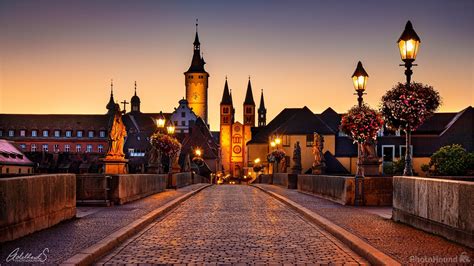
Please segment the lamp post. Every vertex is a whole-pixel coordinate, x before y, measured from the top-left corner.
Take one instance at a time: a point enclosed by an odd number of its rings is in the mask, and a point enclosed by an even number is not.
[[[405,63],[400,65],[405,67],[406,83],[406,88],[410,90],[411,76],[414,72],[411,70],[412,66],[417,66],[413,62],[415,61],[419,48],[421,40],[417,34],[414,30],[412,25],[409,20],[406,24],[405,28],[397,42],[402,60]],[[413,174],[412,166],[411,143],[411,132],[410,125],[407,125],[405,130],[406,134],[406,143],[405,162],[405,166],[403,174],[405,176],[412,176]]]
[[[168,121],[168,123],[166,127],[166,130],[167,134],[173,138],[174,138],[173,134],[175,133],[175,126],[174,126],[172,121]],[[171,158],[171,156],[168,156],[168,172],[171,173],[173,172],[173,169],[175,158]]]
[[[361,62],[359,61],[355,70],[352,76],[354,87],[356,91],[356,95],[358,96],[358,105],[360,109],[363,105],[363,95],[367,93],[364,92],[366,88],[367,82],[369,76],[363,67]],[[364,200],[363,199],[363,188],[364,168],[363,164],[364,162],[362,154],[362,143],[357,144],[358,149],[357,168],[355,178],[355,205],[363,205]]]

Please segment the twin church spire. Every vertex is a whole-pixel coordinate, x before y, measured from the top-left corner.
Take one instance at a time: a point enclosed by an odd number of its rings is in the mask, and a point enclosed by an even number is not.
[[[251,81],[249,76],[245,98],[243,105],[244,109],[244,125],[255,126],[255,109],[256,105],[254,100]],[[233,123],[235,111],[233,104],[232,94],[228,84],[227,77],[226,77],[223,94],[220,105],[221,105],[221,116],[230,116],[230,119],[221,119],[221,122],[229,123],[229,122]],[[264,102],[263,90],[262,89],[260,100],[260,105],[258,111],[258,126],[266,126],[266,110]]]

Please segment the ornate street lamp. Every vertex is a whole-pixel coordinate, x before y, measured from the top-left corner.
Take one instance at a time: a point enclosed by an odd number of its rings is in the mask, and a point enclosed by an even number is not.
[[[397,42],[402,60],[404,63],[399,66],[405,66],[406,84],[406,88],[410,90],[411,76],[414,71],[411,70],[412,66],[417,66],[412,63],[415,61],[419,48],[421,41],[418,35],[414,30],[412,25],[410,21],[408,21],[403,32]],[[412,166],[411,143],[411,130],[407,126],[406,133],[406,146],[405,161],[404,176],[412,176],[413,174]]]
[[[364,92],[366,88],[368,77],[369,77],[367,73],[363,67],[361,62],[359,61],[355,70],[352,76],[354,87],[358,96],[358,106],[361,107],[363,103],[363,98]]]
[[[169,135],[173,135],[175,132],[175,126],[170,122],[168,126],[166,127],[167,131],[167,132]]]
[[[159,130],[162,130],[164,128],[166,121],[166,120],[162,112],[160,110],[160,113],[157,120],[156,121],[157,126]]]

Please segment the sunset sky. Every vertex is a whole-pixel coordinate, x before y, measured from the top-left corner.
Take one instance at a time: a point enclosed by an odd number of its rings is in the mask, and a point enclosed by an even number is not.
[[[474,1],[348,1],[111,1],[0,1],[0,113],[105,113],[110,91],[110,79],[114,79],[116,100],[129,100],[133,94],[133,82],[137,80],[142,112],[171,112],[185,93],[183,72],[187,70],[191,61],[196,18],[199,18],[199,34],[209,76],[209,112],[211,129],[219,129],[219,106],[226,74],[232,91],[238,121],[242,121],[242,107],[248,76],[251,76],[257,106],[261,90],[264,89],[269,121],[284,108],[308,106],[313,112],[320,112],[329,107],[343,113],[356,103],[351,77],[357,63],[360,59],[370,76],[365,101],[377,108],[382,95],[397,82],[405,79],[396,42],[407,20],[411,20],[422,41],[412,80],[433,85],[441,94],[444,101],[440,111],[458,111],[474,103],[474,16]]]

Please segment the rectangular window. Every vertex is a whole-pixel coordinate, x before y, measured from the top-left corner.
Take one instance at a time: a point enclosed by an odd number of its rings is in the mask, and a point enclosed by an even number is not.
[[[181,117],[184,118],[186,117],[186,113],[185,112],[181,112]]]
[[[3,130],[0,130],[0,137],[4,136],[3,135]]]
[[[223,113],[226,114],[230,113],[229,112],[229,108],[228,107],[224,107],[223,109]]]
[[[103,153],[103,145],[101,144],[99,145],[98,146],[98,151],[99,153]]]
[[[10,130],[9,129],[8,134],[9,137],[13,137],[14,135],[14,130]]]
[[[181,125],[184,126],[186,126],[186,121],[181,121]]]
[[[90,153],[90,151],[91,153],[93,148],[91,144],[87,144],[86,148],[86,152]]]
[[[237,144],[242,142],[242,137],[239,135],[235,136],[233,138],[233,143]]]
[[[248,114],[252,114],[252,108],[250,107],[246,107],[246,113]]]
[[[288,135],[283,135],[282,138],[282,145],[285,146],[290,146],[290,136]]]
[[[66,152],[70,152],[70,145],[69,144],[65,144],[64,147],[64,151]]]
[[[43,130],[42,133],[43,137],[48,137],[49,135],[49,131],[47,130]]]
[[[78,138],[82,138],[83,136],[83,131],[79,130],[77,132],[77,136]]]
[[[81,152],[81,144],[77,144],[76,147],[76,152],[79,152],[77,153]]]
[[[59,145],[58,144],[54,144],[54,152],[59,152]]]
[[[405,155],[406,149],[406,145],[401,145],[400,144],[399,149],[400,155],[399,153],[400,158],[404,157]],[[413,147],[414,146],[410,145],[410,151],[413,158]]]
[[[306,146],[308,147],[312,147],[314,142],[314,136],[313,134],[310,134],[306,135]]]
[[[60,137],[60,130],[55,130],[54,133],[54,137]]]
[[[71,137],[72,135],[72,131],[71,130],[67,130],[65,133],[66,138],[67,137]]]
[[[26,151],[26,144],[20,144],[19,146],[22,151]]]
[[[48,144],[43,144],[42,147],[42,151],[47,152],[48,152]]]
[[[25,137],[26,135],[26,130],[20,130],[20,135],[21,137]]]
[[[88,136],[89,138],[93,138],[94,136],[94,131],[88,131]]]
[[[106,132],[102,130],[101,130],[99,134],[99,135],[101,138],[105,138],[106,136]]]
[[[31,144],[31,152],[36,152],[37,151],[37,147],[36,144]]]

